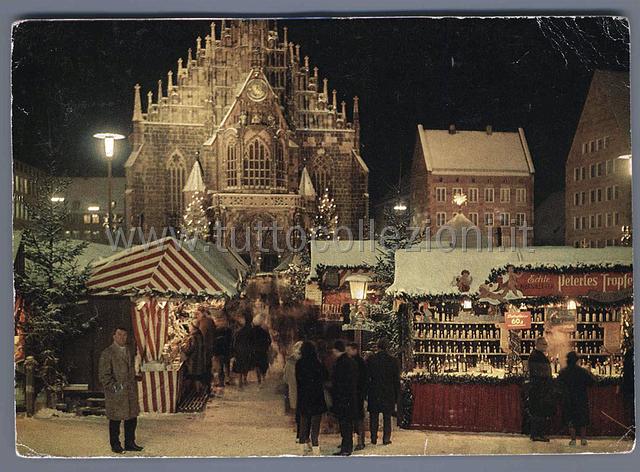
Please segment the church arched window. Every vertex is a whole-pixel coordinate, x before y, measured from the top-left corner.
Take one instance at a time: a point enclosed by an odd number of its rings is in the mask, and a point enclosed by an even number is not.
[[[261,188],[267,188],[271,186],[271,164],[270,155],[267,147],[263,141],[256,138],[247,145],[245,152],[243,166],[243,185],[248,187]]]
[[[232,187],[238,186],[238,177],[236,143],[234,142],[230,142],[227,147],[226,166],[226,170],[227,186]]]
[[[184,204],[183,190],[185,183],[185,178],[186,166],[183,157],[176,151],[169,159],[167,164],[168,176],[169,181],[168,182],[169,211],[174,215],[181,216],[183,212]]]
[[[331,173],[326,163],[318,165],[314,168],[312,176],[312,180],[317,194],[322,195],[326,189],[332,191],[332,182]]]
[[[276,173],[276,187],[286,187],[286,170],[285,161],[284,148],[280,140],[276,140],[275,150],[276,156],[275,155]]]

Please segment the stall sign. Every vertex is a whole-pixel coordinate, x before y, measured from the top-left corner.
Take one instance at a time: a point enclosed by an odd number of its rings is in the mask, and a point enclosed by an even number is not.
[[[505,312],[505,318],[506,328],[509,330],[522,330],[531,328],[531,323],[532,319],[530,311],[519,311],[515,312]]]
[[[558,332],[563,332],[567,333],[577,330],[577,311],[559,307],[549,307],[545,309],[545,331],[549,330],[550,331],[554,330]]]
[[[553,295],[568,296],[587,296],[599,293],[616,293],[632,290],[633,286],[633,276],[631,270],[627,272],[605,272],[571,273],[556,274],[552,273],[531,271],[523,271],[517,274],[516,287],[526,296],[549,296]]]

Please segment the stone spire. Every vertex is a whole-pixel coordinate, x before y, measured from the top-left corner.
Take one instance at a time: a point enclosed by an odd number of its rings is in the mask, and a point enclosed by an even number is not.
[[[196,39],[196,55],[197,55],[201,48],[202,43],[202,39],[199,35]]]
[[[215,22],[211,22],[210,26],[211,32],[211,34],[210,34],[212,42],[215,42],[216,40],[216,29]]]
[[[328,80],[329,79],[325,78],[323,80],[323,92],[324,100],[328,102]]]
[[[167,74],[167,96],[170,96],[173,86],[173,73],[170,69]]]
[[[177,74],[179,78],[182,74],[183,70],[183,59],[181,58],[179,58],[177,62],[178,67],[177,70]]]
[[[293,44],[291,41],[288,45],[289,48],[290,62],[293,63],[295,62],[295,58],[294,53]]]
[[[133,114],[132,121],[136,122],[137,121],[142,121],[143,117],[142,116],[141,100],[140,91],[140,85],[136,83],[134,87],[134,101]]]
[[[190,47],[188,50],[188,58],[187,67],[189,68],[191,67],[192,59],[192,50]]]
[[[300,45],[295,45],[296,56],[296,60],[299,65],[300,62]]]
[[[148,91],[147,94],[147,113],[149,113],[151,109],[151,107],[153,103],[152,95],[152,91]]]
[[[158,98],[157,103],[160,104],[161,100],[163,97],[162,84],[162,80],[158,80]]]
[[[319,70],[317,66],[314,66],[313,71],[313,76],[316,83],[317,86],[318,76],[318,70]]]
[[[341,116],[343,120],[346,120],[346,103],[347,102],[343,101],[341,103]]]
[[[288,28],[285,26],[283,29],[284,34],[283,39],[283,43],[285,46],[286,47],[288,43]]]
[[[308,71],[309,67],[309,56],[304,56],[304,66]]]
[[[337,93],[336,89],[333,89],[332,94],[332,104],[333,110],[337,111]]]
[[[358,153],[360,152],[360,133],[359,110],[359,99],[356,95],[353,100],[353,126],[355,133],[355,146]]]

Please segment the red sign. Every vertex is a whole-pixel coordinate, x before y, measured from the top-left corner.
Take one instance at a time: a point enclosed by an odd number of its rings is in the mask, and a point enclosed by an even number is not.
[[[505,313],[505,318],[506,328],[510,330],[517,330],[530,329],[532,319],[531,312],[527,311],[522,311],[520,312],[509,312]]]
[[[587,296],[598,293],[618,293],[633,290],[633,277],[632,272],[600,272],[572,274],[559,274],[524,271],[516,274],[516,288],[526,296],[550,296],[554,295],[569,296]]]

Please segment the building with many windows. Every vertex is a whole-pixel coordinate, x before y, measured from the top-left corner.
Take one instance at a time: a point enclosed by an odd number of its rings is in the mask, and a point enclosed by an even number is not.
[[[42,170],[20,161],[13,159],[13,227],[18,230],[25,228],[29,220],[29,216],[27,206],[28,203],[33,202],[38,194],[38,179],[46,173]]]
[[[527,234],[527,244],[532,244],[534,230],[523,231],[518,228],[533,226],[533,198],[534,168],[523,129],[513,132],[496,132],[489,126],[483,131],[459,131],[453,125],[447,130],[429,130],[418,124],[418,134],[412,162],[410,189],[410,205],[414,219],[413,224],[429,228],[432,235],[461,212],[496,245],[523,245],[523,235]]]
[[[630,107],[629,74],[625,72],[595,71],[566,162],[565,189],[565,244],[577,247],[606,247],[620,244],[623,226],[631,225],[631,166]]]
[[[346,102],[338,100],[338,94],[301,53],[300,46],[288,41],[287,28],[280,30],[272,20],[222,21],[211,24],[211,30],[205,38],[197,38],[194,49],[189,49],[186,59],[178,59],[177,70],[168,72],[166,82],[158,81],[157,93],[146,92],[147,111],[143,113],[139,86],[135,86],[133,118],[132,152],[125,166],[127,182],[126,202],[128,225],[159,232],[166,227],[179,228],[187,202],[183,189],[196,161],[200,160],[210,223],[225,227],[224,237],[228,244],[233,233],[235,247],[257,267],[268,269],[276,264],[277,249],[285,247],[286,232],[297,224],[307,226],[315,209],[315,196],[328,192],[335,202],[340,224],[357,231],[360,220],[368,220],[368,169],[360,154],[360,132],[358,98],[353,99],[352,115],[348,118]],[[276,238],[266,235],[258,249],[254,229],[259,221],[263,227],[272,227],[274,223],[282,230]],[[306,174],[311,182],[301,183]]]

